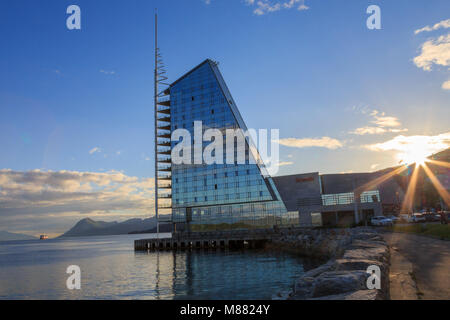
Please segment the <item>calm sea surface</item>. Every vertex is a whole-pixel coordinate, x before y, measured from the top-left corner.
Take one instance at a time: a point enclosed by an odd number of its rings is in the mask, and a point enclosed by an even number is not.
[[[141,238],[149,238],[150,234],[94,237],[6,242],[0,243],[0,299],[270,299],[278,292],[290,288],[294,280],[306,270],[314,267],[316,263],[284,253],[260,251],[211,251],[143,253],[134,251],[133,240]],[[67,275],[66,268],[70,265],[78,265],[81,269],[81,290],[67,290],[66,285]]]

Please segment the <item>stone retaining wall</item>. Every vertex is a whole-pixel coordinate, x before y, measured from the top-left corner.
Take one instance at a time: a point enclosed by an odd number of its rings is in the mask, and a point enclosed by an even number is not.
[[[389,264],[390,260],[389,247],[375,229],[363,227],[348,229],[320,229],[304,231],[302,234],[286,233],[278,240],[274,241],[271,245],[278,248],[286,247],[303,255],[314,257],[321,257],[329,259],[326,263],[303,274],[301,278],[297,279],[290,292],[280,293],[276,298],[299,300],[311,299],[316,300],[366,300],[389,299]],[[381,289],[368,290],[366,282],[369,275],[366,271],[371,264],[379,267],[381,271]]]

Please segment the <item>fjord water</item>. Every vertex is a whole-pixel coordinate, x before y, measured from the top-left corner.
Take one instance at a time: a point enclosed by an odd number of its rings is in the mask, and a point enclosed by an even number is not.
[[[0,299],[271,299],[277,292],[289,289],[292,285],[295,278],[314,266],[312,262],[286,253],[248,250],[244,251],[219,251],[167,252],[135,252],[133,246],[135,239],[151,237],[148,235],[123,235],[119,236],[85,237],[61,239],[18,241],[0,243]],[[78,265],[81,269],[81,290],[68,290],[65,282],[69,276],[66,272],[68,265]]]

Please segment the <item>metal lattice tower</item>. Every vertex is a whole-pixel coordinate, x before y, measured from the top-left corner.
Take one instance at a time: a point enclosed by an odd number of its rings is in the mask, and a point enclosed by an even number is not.
[[[159,239],[159,222],[171,222],[172,195],[171,166],[171,120],[170,97],[169,85],[165,81],[167,80],[166,71],[158,45],[157,28],[157,14],[155,14],[155,58],[154,81],[154,90],[155,142],[155,213],[157,221],[157,235]],[[166,87],[163,91],[159,91],[161,85]],[[164,214],[164,219],[159,215]]]

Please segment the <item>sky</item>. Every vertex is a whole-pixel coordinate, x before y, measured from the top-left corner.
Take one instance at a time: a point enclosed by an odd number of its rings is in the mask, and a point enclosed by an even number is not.
[[[428,154],[450,147],[450,4],[449,0],[409,1],[349,0],[345,1],[293,0],[174,0],[167,1],[129,0],[58,0],[2,0],[0,6],[0,229],[31,234],[60,234],[84,217],[107,221],[153,216],[153,82],[154,12],[157,7],[159,22],[159,46],[168,71],[169,81],[173,81],[208,57],[216,61],[248,127],[258,129],[280,129],[280,175],[311,172],[330,173],[372,171],[396,165],[419,149]],[[81,30],[69,30],[66,25],[68,5],[77,4],[81,10]],[[367,6],[377,4],[381,11],[381,29],[367,29]]]

